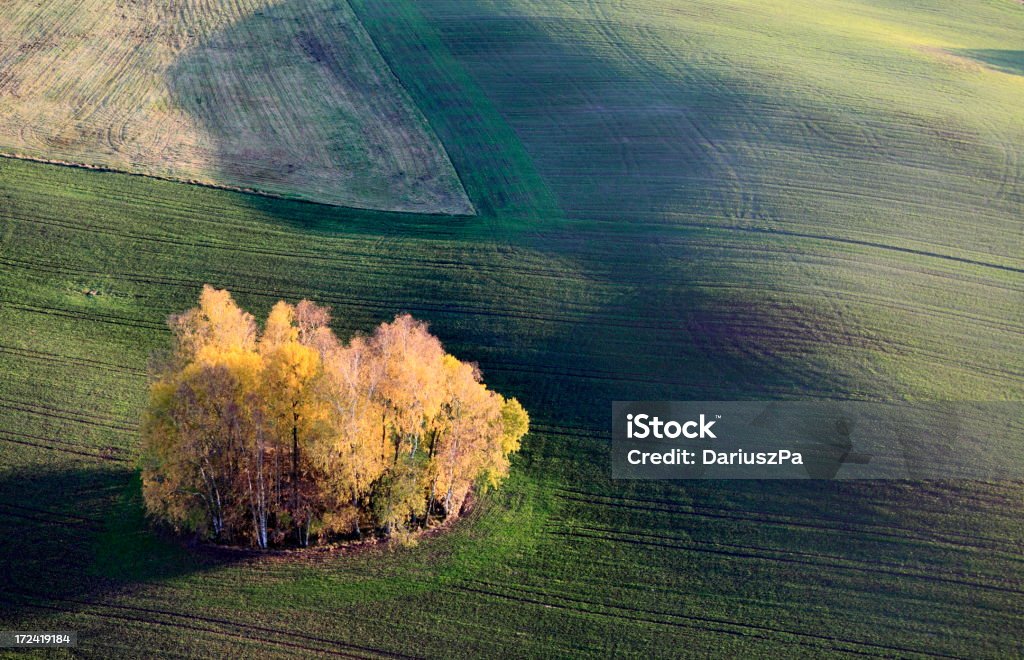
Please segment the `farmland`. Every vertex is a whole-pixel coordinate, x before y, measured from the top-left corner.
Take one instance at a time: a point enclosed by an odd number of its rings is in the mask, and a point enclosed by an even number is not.
[[[606,454],[612,399],[922,398],[1021,399],[1024,394],[1024,174],[1019,37],[1024,15],[1016,2],[700,2],[352,1],[346,10],[398,82],[449,160],[476,215],[398,212],[407,189],[388,187],[364,210],[261,197],[136,176],[0,158],[0,521],[0,628],[78,629],[82,655],[440,656],[456,648],[466,655],[741,655],[1018,656],[1024,620],[1024,488],[1018,483],[612,482]],[[366,330],[404,310],[428,322],[451,354],[479,362],[489,385],[522,401],[534,421],[507,484],[451,529],[411,547],[292,559],[187,550],[152,533],[143,519],[135,461],[149,354],[167,346],[166,316],[191,306],[203,283],[227,288],[259,317],[277,300],[307,298],[332,306],[338,336]],[[291,1],[265,11],[298,12],[309,4]]]
[[[349,206],[430,213],[473,213],[444,149],[381,58],[344,0],[316,0],[285,4],[256,0],[237,2],[127,2],[100,0],[76,3],[47,0],[43,2],[5,2],[0,29],[0,151],[44,159],[98,166]]]

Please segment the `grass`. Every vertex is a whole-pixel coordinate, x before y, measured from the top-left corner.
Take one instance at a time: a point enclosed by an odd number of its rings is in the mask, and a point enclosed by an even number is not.
[[[802,656],[823,654],[1005,656],[1019,654],[1024,614],[1020,483],[611,482],[607,451],[610,402],[616,399],[892,398],[1021,399],[1024,392],[1020,77],[979,64],[964,52],[1010,51],[1024,19],[1015,3],[753,2],[356,2],[350,6],[376,49],[440,139],[479,216],[448,217],[333,208],[116,174],[0,159],[0,518],[11,532],[0,537],[3,628],[78,628],[84,655],[447,655],[455,647],[465,655]],[[450,352],[480,363],[488,383],[525,403],[535,423],[508,483],[448,533],[410,547],[309,562],[231,561],[190,554],[145,529],[132,465],[148,355],[166,345],[165,315],[189,307],[204,282],[228,288],[259,317],[276,299],[308,297],[333,306],[339,335],[366,329],[402,310],[429,321]]]
[[[91,0],[71,6],[59,1],[8,3],[0,29],[0,61],[6,62],[0,81],[0,150],[9,153],[247,189],[334,204],[426,213],[468,214],[473,212],[441,143],[379,55],[345,0],[269,1],[158,4]]]

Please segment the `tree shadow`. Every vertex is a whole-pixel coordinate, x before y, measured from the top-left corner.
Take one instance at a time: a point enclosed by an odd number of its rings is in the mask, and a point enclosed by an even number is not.
[[[770,230],[807,222],[825,239],[872,209],[892,210],[884,195],[842,216],[829,207],[830,190],[852,185],[845,176],[865,177],[861,185],[878,187],[878,166],[916,160],[921,144],[894,116],[892,126],[859,120],[841,106],[775,95],[727,72],[720,62],[688,62],[672,73],[612,38],[618,50],[600,50],[558,38],[569,31],[552,18],[512,14],[498,6],[434,3],[420,13],[402,3],[352,2],[385,57],[432,121],[460,172],[490,172],[495,163],[536,169],[518,180],[540,180],[556,203],[540,211],[514,234],[494,232],[514,252],[522,247],[572,263],[592,286],[576,300],[537,297],[528,310],[536,318],[558,318],[557,329],[540,336],[521,336],[518,324],[433,315],[430,320],[445,341],[483,364],[488,382],[520,398],[545,429],[531,439],[520,462],[539,477],[566,483],[586,483],[617,493],[649,492],[727,502],[731,494],[752,506],[820,508],[835,516],[870,520],[879,503],[856,504],[871,488],[825,481],[809,483],[692,482],[615,484],[609,480],[608,421],[613,400],[727,400],[898,397],[904,393],[872,367],[872,354],[892,351],[887,338],[851,324],[848,303],[822,295],[823,286],[843,287],[842,274],[802,265],[820,259],[828,243],[809,249],[807,241]],[[493,209],[493,223],[502,224],[502,208],[516,192],[500,183],[515,178],[494,173],[463,178],[477,209]],[[465,111],[470,105],[512,127],[507,155],[495,157],[495,144],[472,137],[487,121]],[[822,207],[807,207],[774,193],[779,183],[819,189]],[[472,70],[459,93],[433,59]],[[439,300],[461,300],[456,288],[437,280]],[[916,228],[893,225],[890,233],[918,239]],[[807,161],[772,163],[788,154],[805,154]],[[912,490],[893,488],[892,497],[912,501]],[[461,106],[457,125],[445,121]],[[935,189],[937,197],[960,193]]]
[[[245,201],[263,217],[307,234],[341,237],[355,235],[437,244],[433,258],[416,264],[411,256],[400,277],[360,290],[344,267],[337,267],[316,286],[337,299],[374,300],[378,321],[403,310],[427,319],[453,352],[481,363],[491,386],[517,396],[548,423],[605,433],[611,400],[664,399],[716,400],[885,396],[887,387],[870,368],[871,353],[886,350],[885,339],[850,327],[844,303],[822,295],[822,286],[842,285],[839,273],[805,269],[798,237],[765,230],[812,214],[814,210],[785,207],[786,197],[764,195],[779,173],[765,164],[783,153],[811,153],[831,166],[800,170],[806,177],[840,177],[835,167],[851,147],[860,146],[868,163],[899,160],[915,143],[881,139],[866,143],[862,125],[824,104],[771,96],[715,63],[689,62],[679,71],[665,71],[624,46],[612,54],[559,39],[559,26],[546,17],[510,16],[486,6],[426,18],[411,4],[351,2],[377,48],[439,134],[481,215],[452,222],[435,216],[360,211],[254,197]],[[255,27],[239,24],[211,37],[171,75],[183,103],[198,95],[205,107],[191,106],[196,115],[219,116],[218,105],[237,103],[191,77],[229,43],[250,38]],[[566,293],[557,288],[522,290],[518,283],[524,257],[532,254],[566,266],[587,288]],[[301,12],[284,3],[252,20],[294,22]],[[499,266],[452,268],[464,253],[484,253]],[[402,253],[363,254],[354,268],[364,268],[371,260],[402,260]],[[247,142],[274,135],[272,124],[254,124]],[[225,68],[249,70],[247,56],[227,56]],[[842,214],[823,223],[822,235],[837,230]],[[531,197],[523,192],[526,181],[544,189]],[[473,68],[470,76],[447,72],[464,66]],[[268,266],[264,277],[287,279]],[[793,182],[824,187],[823,179]],[[211,133],[229,135],[226,124]]]
[[[835,305],[819,300],[816,288],[784,249],[772,247],[755,230],[773,217],[753,186],[768,154],[800,148],[791,132],[769,124],[794,118],[765,111],[786,105],[720,70],[695,66],[678,77],[626,54],[620,59],[557,39],[557,28],[544,18],[508,17],[487,7],[429,20],[413,4],[351,2],[378,50],[440,136],[480,216],[458,218],[358,210],[250,196],[244,200],[263,220],[314,236],[356,237],[431,245],[430,261],[399,253],[362,254],[355,268],[406,258],[400,277],[364,289],[341,267],[315,284],[328,298],[387,301],[374,309],[378,322],[404,310],[426,319],[455,354],[481,363],[491,386],[520,398],[531,411],[554,411],[546,422],[603,431],[613,399],[739,399],[840,396],[861,390],[860,375],[831,369],[821,352],[865,350],[866,338],[850,336]],[[294,23],[301,12],[284,3],[215,35],[173,69],[172,84],[198,117],[235,113],[224,90],[206,90],[195,76],[207,60],[269,20]],[[575,292],[519,287],[527,258],[562,265],[588,287]],[[796,107],[791,115],[814,114],[819,124],[836,132],[829,148],[840,154],[857,131],[821,108]],[[759,149],[740,151],[749,124],[761,124]],[[488,269],[452,268],[466,254],[483,254]],[[272,124],[254,124],[247,140],[275,139]],[[249,70],[245,55],[230,55],[218,66]],[[539,110],[524,106],[524,89],[546,104]],[[229,136],[227,124],[210,129],[213,135]],[[503,60],[489,60],[494,49],[506,54]],[[883,147],[873,158],[890,157]],[[268,262],[265,277],[276,276]]]
[[[313,0],[270,4],[199,40],[199,44],[180,55],[166,75],[174,104],[187,113],[201,128],[205,138],[197,148],[198,159],[218,183],[330,204],[411,212],[465,215],[474,212],[443,149],[420,112],[406,99],[404,91],[379,59],[370,39],[344,2]]]
[[[814,353],[821,348],[849,347],[852,340],[829,306],[792,294],[798,266],[774,280],[764,274],[786,263],[761,234],[732,232],[764,225],[770,215],[752,190],[766,154],[791,149],[785,130],[762,129],[758,153],[741,153],[748,125],[771,123],[769,110],[786,104],[720,72],[693,67],[688,75],[673,76],[638,58],[620,54],[627,65],[603,52],[557,39],[558,26],[543,17],[506,16],[501,9],[480,7],[436,19],[441,41],[453,48],[454,66],[472,66],[474,89],[455,97],[442,73],[432,69],[416,38],[432,28],[415,22],[396,5],[355,1],[353,5],[397,74],[416,79],[416,101],[428,108],[446,108],[485,95],[494,105],[478,103],[479,113],[495,113],[514,130],[508,151],[525,150],[534,173],[517,177],[542,181],[556,208],[534,207],[531,221],[513,233],[492,233],[512,251],[526,249],[571,263],[593,287],[583,292],[592,311],[574,317],[561,310],[580,301],[536,299],[530,311],[573,320],[545,337],[543,351],[524,351],[510,359],[522,368],[564,376],[563,389],[529,387],[524,396],[543,391],[549,398],[533,402],[538,409],[553,409],[588,426],[604,427],[612,400],[650,398],[721,399],[840,394],[856,389],[851,377],[829,370]],[[467,119],[452,127],[438,110],[427,111],[460,171],[486,170],[518,161],[513,155],[494,158],[495,144],[483,145],[466,137]],[[478,209],[496,209],[494,218],[481,217],[468,224],[504,223],[503,202],[513,191],[479,184],[501,180],[496,174],[470,181],[466,188]],[[455,341],[472,345],[474,340],[453,327]],[[853,130],[836,135],[836,151]],[[820,122],[842,123],[821,111]],[[514,345],[514,335],[494,342]],[[447,331],[445,318],[434,322]],[[752,286],[746,294],[736,284]]]
[[[154,583],[215,569],[239,560],[228,555],[188,551],[180,540],[154,530],[147,520],[142,504],[139,475],[130,469],[84,466],[73,469],[25,469],[9,471],[0,480],[0,517],[9,533],[0,536],[0,594],[0,616],[7,624],[24,617],[53,610],[71,612],[131,586]]]

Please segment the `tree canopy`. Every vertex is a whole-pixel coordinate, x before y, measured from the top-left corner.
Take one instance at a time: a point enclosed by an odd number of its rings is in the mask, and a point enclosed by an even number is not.
[[[248,543],[260,548],[293,543],[302,546],[340,536],[360,536],[368,529],[388,534],[426,526],[430,521],[456,515],[472,487],[496,487],[509,471],[509,458],[529,429],[528,414],[515,398],[507,399],[487,388],[477,367],[447,354],[425,324],[405,314],[379,326],[371,335],[354,337],[344,345],[329,328],[329,311],[305,299],[294,306],[282,301],[273,306],[262,329],[234,301],[229,292],[206,285],[196,308],[170,318],[174,349],[154,375],[142,427],[142,469],[144,502],[149,513],[180,531],[188,530],[218,542]]]

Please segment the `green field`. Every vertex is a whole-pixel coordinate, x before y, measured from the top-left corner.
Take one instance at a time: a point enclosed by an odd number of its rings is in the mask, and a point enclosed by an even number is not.
[[[1018,657],[1024,652],[1024,487],[1021,483],[791,482],[612,482],[608,457],[610,402],[617,399],[1023,399],[1024,384],[1024,78],[1020,69],[1024,10],[1015,0],[978,2],[779,2],[351,0],[352,15],[446,152],[477,216],[420,215],[321,206],[127,175],[0,159],[0,575],[0,629],[78,629],[81,656],[450,656],[589,655],[791,657],[818,655]],[[135,461],[149,354],[168,345],[167,315],[192,306],[203,282],[226,288],[260,318],[276,300],[308,298],[332,306],[338,335],[368,329],[404,310],[427,321],[451,354],[479,362],[488,385],[523,402],[533,422],[509,481],[449,530],[410,547],[291,559],[189,551],[152,533],[143,519]],[[293,0],[272,11],[301,11]]]

